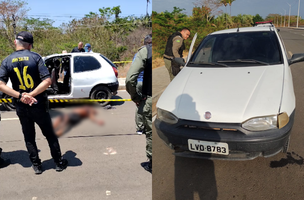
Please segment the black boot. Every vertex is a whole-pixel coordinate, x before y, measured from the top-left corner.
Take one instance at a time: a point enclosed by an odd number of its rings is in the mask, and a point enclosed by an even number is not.
[[[56,162],[56,171],[59,172],[64,171],[62,170],[66,169],[67,165],[68,165],[68,161],[66,159],[62,159],[58,162]]]
[[[0,168],[3,168],[8,166],[9,164],[10,166],[10,160],[5,160],[0,157]]]
[[[0,168],[3,168],[8,166],[9,164],[10,166],[10,160],[5,160],[1,158],[2,148],[0,148]]]
[[[37,173],[37,175],[42,173],[42,167],[41,163],[33,163],[32,167],[35,173],[36,175]]]
[[[147,162],[145,162],[141,163],[141,166],[147,171],[151,173],[152,173],[152,159],[151,159]]]

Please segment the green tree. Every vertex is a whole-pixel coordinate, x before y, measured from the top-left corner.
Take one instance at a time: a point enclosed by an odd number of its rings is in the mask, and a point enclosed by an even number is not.
[[[253,23],[255,24],[256,22],[260,22],[265,20],[258,14],[256,14],[253,18]]]
[[[26,31],[43,30],[54,29],[53,25],[51,25],[55,22],[53,20],[46,18],[40,20],[40,18],[25,18],[22,23],[23,23],[24,30]]]
[[[28,10],[26,8],[27,3],[24,1],[4,0],[0,2],[0,21],[2,21],[2,27],[0,27],[0,32],[2,36],[7,40],[5,41],[4,41],[9,48],[15,49],[14,43],[13,42],[15,37],[13,24],[18,25],[22,20]],[[15,22],[14,22],[12,17],[13,17],[14,15]]]

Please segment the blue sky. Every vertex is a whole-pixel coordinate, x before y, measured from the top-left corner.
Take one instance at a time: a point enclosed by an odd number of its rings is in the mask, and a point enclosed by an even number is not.
[[[287,3],[291,4],[291,15],[297,15],[298,9],[298,4],[299,0],[235,0],[232,4],[231,15],[234,16],[240,14],[247,14],[254,15],[259,14],[265,18],[269,14],[281,14],[285,15],[284,8],[286,11],[286,15],[290,14],[289,13],[289,6]],[[153,11],[162,12],[166,10],[170,12],[172,11],[174,6],[181,8],[186,8],[185,13],[191,16],[192,12],[192,8],[194,7],[194,3],[202,2],[198,0],[153,0]],[[302,0],[300,7],[300,16],[304,16],[304,1]],[[230,8],[231,7],[227,6],[227,13],[230,13]],[[222,11],[226,11],[224,6],[220,8]]]
[[[119,6],[122,12],[119,16],[124,17],[131,15],[138,17],[146,15],[146,10],[147,0],[134,0],[130,1],[126,0],[46,0],[23,0],[28,3],[27,8],[31,9],[27,13],[28,17],[39,18],[49,18],[56,22],[54,22],[53,26],[58,26],[63,23],[66,23],[70,21],[75,18],[80,19],[90,12],[99,13],[99,8],[106,7],[112,7]],[[148,6],[148,11],[151,15],[152,11],[152,0],[151,0]]]

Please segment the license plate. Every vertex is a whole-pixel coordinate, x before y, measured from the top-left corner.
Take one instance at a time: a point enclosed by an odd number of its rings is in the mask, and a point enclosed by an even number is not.
[[[215,142],[200,141],[198,140],[188,139],[188,147],[190,151],[197,152],[206,153],[217,154],[228,155],[229,153],[228,145],[227,143]]]

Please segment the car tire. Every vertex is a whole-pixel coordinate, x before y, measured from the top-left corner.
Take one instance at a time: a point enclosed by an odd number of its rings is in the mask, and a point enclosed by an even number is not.
[[[289,136],[287,141],[285,143],[283,147],[283,148],[282,152],[285,153],[287,153],[289,146],[290,140],[290,136]]]
[[[112,94],[109,88],[105,86],[98,86],[92,90],[90,97],[92,99],[111,99],[112,95]],[[102,101],[104,102],[99,102],[99,104],[103,107],[107,105],[108,103],[109,105],[109,101]]]
[[[15,105],[12,104],[14,103],[3,103],[3,107],[4,106],[6,110],[11,111],[15,110]],[[14,98],[8,95],[4,94],[3,97],[5,99],[12,99]]]

